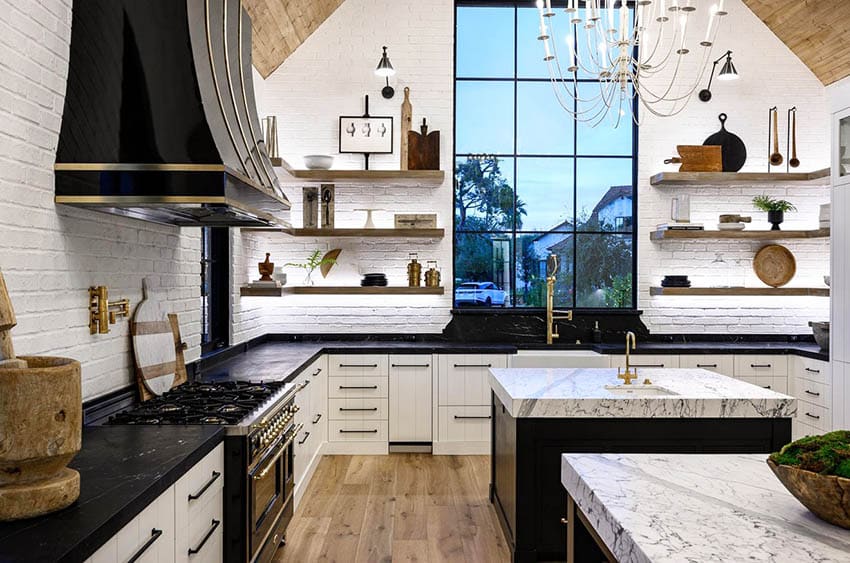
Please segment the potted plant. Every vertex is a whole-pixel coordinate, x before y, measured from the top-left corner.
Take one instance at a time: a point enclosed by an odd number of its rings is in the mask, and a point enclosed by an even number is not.
[[[768,216],[768,220],[772,225],[772,230],[780,230],[779,226],[784,220],[784,213],[797,210],[793,204],[786,200],[771,198],[773,197],[763,194],[753,198],[753,204],[756,209],[767,212]]]
[[[305,263],[286,263],[285,266],[292,266],[304,269],[306,272],[306,276],[304,280],[304,286],[311,286],[315,284],[312,279],[312,275],[315,270],[323,265],[332,265],[336,263],[336,258],[327,256],[329,253],[324,256],[322,256],[321,250],[315,250],[310,256]]]

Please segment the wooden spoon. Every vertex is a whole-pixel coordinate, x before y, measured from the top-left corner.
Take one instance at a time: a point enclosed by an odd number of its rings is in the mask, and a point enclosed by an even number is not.
[[[791,157],[789,161],[789,165],[794,168],[799,167],[800,163],[799,159],[797,158],[796,137],[796,110],[792,114],[792,146],[791,150],[792,152]]]
[[[770,164],[774,166],[778,166],[782,164],[784,160],[782,155],[779,151],[778,128],[778,122],[777,111],[774,111],[773,116],[773,151],[769,158]]]

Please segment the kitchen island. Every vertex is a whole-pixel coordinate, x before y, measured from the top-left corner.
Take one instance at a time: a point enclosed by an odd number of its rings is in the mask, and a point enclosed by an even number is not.
[[[567,453],[768,453],[791,441],[791,422],[797,408],[794,398],[702,369],[642,369],[638,381],[624,387],[615,369],[492,369],[489,378],[492,394],[492,467],[490,494],[516,562],[566,559],[566,494],[561,484],[561,454]],[[650,379],[651,385],[640,383]]]
[[[603,560],[607,557],[617,561],[634,563],[696,561],[797,561],[844,562],[850,553],[850,532],[818,519],[787,491],[767,466],[764,455],[564,454],[562,461],[561,481],[569,495],[576,537],[586,534],[595,540],[582,539],[575,547],[574,561]]]

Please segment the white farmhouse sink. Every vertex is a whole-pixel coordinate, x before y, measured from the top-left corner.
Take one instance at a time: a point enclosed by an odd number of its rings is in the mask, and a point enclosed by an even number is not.
[[[605,389],[611,393],[618,396],[639,398],[642,397],[655,397],[674,396],[678,394],[663,387],[652,385],[644,385],[636,384],[626,385],[622,384],[620,385],[606,385]]]

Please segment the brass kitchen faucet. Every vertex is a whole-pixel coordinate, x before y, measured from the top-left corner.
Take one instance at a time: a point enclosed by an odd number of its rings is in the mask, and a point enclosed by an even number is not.
[[[554,310],[554,289],[558,267],[558,257],[552,253],[547,261],[547,276],[546,280],[547,286],[547,344],[552,344],[553,340],[559,338],[559,335],[555,321],[560,320],[565,320],[572,321],[573,317],[573,310],[564,311]]]

